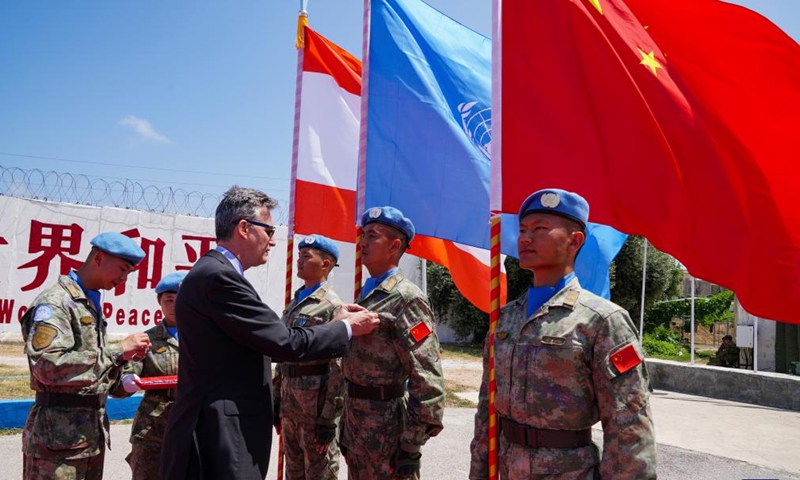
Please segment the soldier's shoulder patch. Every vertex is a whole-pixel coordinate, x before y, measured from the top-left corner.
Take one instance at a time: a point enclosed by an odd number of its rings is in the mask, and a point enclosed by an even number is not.
[[[36,322],[41,322],[49,320],[53,315],[53,310],[51,306],[46,304],[42,304],[37,306],[34,312],[33,321]]]
[[[570,306],[570,307],[574,306],[577,302],[580,295],[580,292],[575,290],[570,290],[566,295],[564,300],[564,304]]]
[[[84,316],[80,318],[80,323],[84,325],[89,325],[94,323],[94,318],[90,316]]]
[[[58,334],[58,329],[50,324],[41,323],[36,325],[34,334],[31,341],[32,346],[36,351],[49,347]]]
[[[300,317],[296,320],[295,325],[296,326],[301,327],[305,326],[308,320],[308,318],[304,317]]]
[[[620,374],[627,372],[642,363],[642,359],[638,352],[633,344],[629,344],[613,352],[610,356],[611,362]]]
[[[79,298],[83,296],[83,293],[79,286],[74,283],[75,282],[70,281],[65,284],[65,286],[70,295],[74,298]]]
[[[431,328],[424,321],[420,321],[414,325],[409,329],[409,335],[417,344],[429,336],[432,332]]]
[[[152,351],[157,354],[163,353],[167,350],[167,346],[163,345],[163,346],[157,348]]]
[[[507,337],[508,339],[508,332],[502,331],[498,332],[497,332],[495,336],[498,340],[505,340]]]

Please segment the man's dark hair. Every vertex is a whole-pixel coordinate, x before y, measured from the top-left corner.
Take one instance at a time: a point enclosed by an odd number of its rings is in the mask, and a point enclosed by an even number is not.
[[[403,232],[393,227],[387,225],[388,228],[386,230],[387,234],[391,240],[397,239],[401,241],[400,254],[399,258],[403,256],[409,245],[408,238]]]
[[[255,189],[233,186],[225,193],[216,210],[215,215],[215,223],[216,237],[217,241],[230,239],[236,226],[241,219],[255,219],[259,211],[262,207],[266,207],[270,211],[278,207],[278,202],[263,192]]]

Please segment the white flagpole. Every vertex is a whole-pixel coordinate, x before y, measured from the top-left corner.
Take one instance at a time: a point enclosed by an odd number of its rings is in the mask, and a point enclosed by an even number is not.
[[[648,244],[648,240],[644,237],[644,247],[643,260],[642,279],[641,298],[640,319],[639,338],[641,344],[643,337],[643,328],[644,316],[645,304],[646,282],[647,258]]]
[[[758,373],[758,330],[759,316],[753,316],[754,320],[754,335],[753,348],[754,346],[753,353],[753,371]]]
[[[690,353],[690,362],[693,366],[695,362],[694,357],[695,359],[695,295],[696,289],[695,278],[693,275],[691,278],[691,330]]]

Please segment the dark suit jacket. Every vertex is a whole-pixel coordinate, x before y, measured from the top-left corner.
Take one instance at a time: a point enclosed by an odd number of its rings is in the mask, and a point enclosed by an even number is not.
[[[348,342],[346,327],[342,321],[313,328],[286,328],[276,314],[262,302],[254,288],[220,252],[210,251],[196,263],[182,283],[175,306],[180,346],[178,392],[168,423],[162,447],[161,476],[169,480],[200,479],[208,480],[264,479],[267,473],[272,435],[271,357],[288,361],[335,358],[346,354]]]

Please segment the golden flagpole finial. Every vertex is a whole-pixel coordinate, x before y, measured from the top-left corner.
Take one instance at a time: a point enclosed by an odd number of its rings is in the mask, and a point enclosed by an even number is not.
[[[304,48],[305,46],[305,29],[308,25],[308,17],[307,13],[303,9],[298,15],[297,33],[295,45],[297,49]]]

